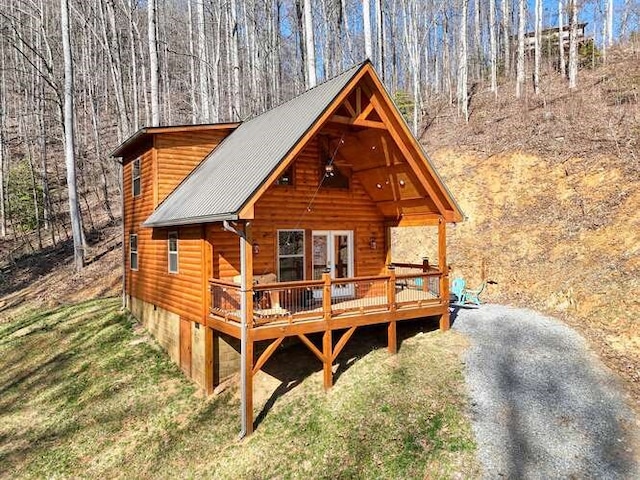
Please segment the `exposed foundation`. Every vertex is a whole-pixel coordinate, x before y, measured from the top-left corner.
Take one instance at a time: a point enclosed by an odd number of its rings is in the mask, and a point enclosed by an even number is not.
[[[127,296],[127,307],[133,316],[137,318],[167,353],[173,362],[180,367],[180,316],[176,314],[132,296]],[[213,362],[213,382],[215,386],[226,378],[238,372],[240,365],[240,345],[237,339],[214,331],[212,348]],[[190,378],[202,388],[206,388],[206,331],[208,327],[191,322],[191,329],[190,348],[191,352],[190,373]]]

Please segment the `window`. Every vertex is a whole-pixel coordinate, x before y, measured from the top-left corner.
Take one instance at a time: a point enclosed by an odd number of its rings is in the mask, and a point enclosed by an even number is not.
[[[276,181],[276,185],[288,186],[292,186],[294,184],[293,173],[294,175],[294,170],[293,165],[290,165],[285,171]]]
[[[304,280],[304,268],[305,264],[304,249],[305,241],[304,230],[278,230],[278,273],[279,281],[297,281]]]
[[[140,158],[136,158],[133,162],[132,167],[132,192],[133,196],[138,196],[141,192],[141,162]]]
[[[138,270],[138,234],[130,234],[130,270]]]
[[[169,273],[178,273],[178,232],[168,232],[168,269]]]

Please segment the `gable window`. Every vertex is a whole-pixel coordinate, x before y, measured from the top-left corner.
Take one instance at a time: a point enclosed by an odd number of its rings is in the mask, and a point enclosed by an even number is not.
[[[168,233],[168,269],[169,273],[178,273],[178,232],[174,231]]]
[[[130,234],[130,240],[129,244],[130,250],[130,269],[137,271],[138,269],[138,234]]]
[[[141,162],[140,158],[136,158],[133,162],[132,167],[132,193],[134,197],[140,195],[141,191]]]
[[[276,181],[276,185],[288,186],[292,186],[294,183],[293,174],[294,176],[294,170],[293,165],[290,165]]]
[[[304,250],[304,245],[305,239],[304,230],[278,230],[278,275],[279,281],[297,281],[304,280],[304,269],[305,263]]]

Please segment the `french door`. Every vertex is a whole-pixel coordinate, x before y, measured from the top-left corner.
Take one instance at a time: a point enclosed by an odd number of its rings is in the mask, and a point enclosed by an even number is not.
[[[336,231],[324,231],[313,231],[312,235],[313,271],[313,279],[321,279],[323,271],[328,268],[333,279],[354,277],[353,232],[353,231],[344,230]],[[332,297],[349,297],[354,295],[354,284],[334,284],[332,287]],[[322,297],[322,290],[315,290],[315,295],[318,299]]]

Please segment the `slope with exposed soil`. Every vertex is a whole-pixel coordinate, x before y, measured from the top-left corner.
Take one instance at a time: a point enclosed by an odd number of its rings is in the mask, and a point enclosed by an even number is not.
[[[578,329],[611,367],[621,373],[638,404],[640,397],[640,49],[627,46],[611,53],[608,64],[593,70],[581,70],[579,90],[570,94],[557,74],[544,76],[541,94],[518,101],[512,95],[513,85],[501,85],[499,100],[487,91],[473,97],[471,119],[466,125],[449,108],[442,109],[422,138],[436,165],[467,216],[466,221],[449,229],[449,259],[453,268],[452,277],[463,276],[474,286],[485,279],[497,281],[484,293],[484,300],[528,306],[560,317]],[[424,254],[428,246],[416,245],[414,232],[408,235],[399,232],[396,239],[396,248],[402,256],[414,259]]]

